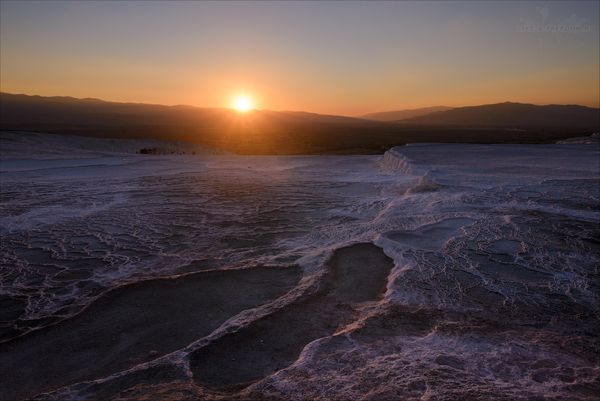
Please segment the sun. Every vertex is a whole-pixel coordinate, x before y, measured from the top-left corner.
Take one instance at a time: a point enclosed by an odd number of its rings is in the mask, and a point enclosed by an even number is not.
[[[253,109],[254,107],[253,102],[251,98],[247,96],[237,96],[234,100],[233,104],[233,108],[237,111],[241,113],[245,113]]]

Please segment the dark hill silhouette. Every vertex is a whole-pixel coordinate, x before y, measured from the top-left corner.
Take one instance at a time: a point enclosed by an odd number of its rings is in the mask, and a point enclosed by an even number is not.
[[[453,108],[446,106],[434,106],[428,107],[421,108],[392,111],[369,113],[362,116],[362,118],[381,121],[398,121],[429,114],[435,112],[449,110]]]
[[[477,126],[463,125],[459,126],[416,122],[412,118],[410,123],[396,123],[303,112],[258,110],[243,114],[227,109],[110,102],[94,99],[78,99],[66,97],[44,97],[1,93],[0,98],[0,130],[33,131],[88,136],[116,138],[141,138],[184,141],[211,146],[242,154],[371,153],[380,153],[390,147],[411,142],[528,143],[550,142],[576,136],[588,135],[598,129],[597,121],[587,111],[583,119],[569,119],[578,123],[573,126],[563,124],[559,126],[554,124],[538,125],[518,131],[493,126],[483,127],[479,119]],[[518,114],[520,120],[527,124],[526,115]],[[573,106],[547,106],[552,107],[565,107],[570,110]],[[579,116],[580,106],[575,106]]]
[[[437,112],[404,120],[403,123],[420,124],[476,126],[512,128],[544,127],[579,128],[597,129],[600,125],[600,109],[576,105],[540,105],[506,102],[503,103],[455,108],[450,110]]]

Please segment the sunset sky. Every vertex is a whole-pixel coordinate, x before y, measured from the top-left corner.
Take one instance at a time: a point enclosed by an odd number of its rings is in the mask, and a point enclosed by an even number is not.
[[[511,101],[538,103],[575,103],[598,107],[600,102],[599,1],[568,2],[346,2],[253,2],[38,2],[1,1],[1,88],[2,92],[101,98],[105,100],[229,107],[238,93],[251,97],[258,108],[352,115],[380,111],[438,105],[456,106]]]

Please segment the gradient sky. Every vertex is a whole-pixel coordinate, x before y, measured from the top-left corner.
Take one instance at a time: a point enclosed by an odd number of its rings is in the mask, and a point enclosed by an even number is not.
[[[575,103],[598,107],[600,102],[599,1],[541,2],[310,2],[100,2],[2,1],[0,8],[0,83],[2,92],[101,98],[105,100],[229,107],[233,95],[243,92],[253,97],[260,108],[354,115],[370,112],[438,105],[458,106],[509,101],[539,103]]]

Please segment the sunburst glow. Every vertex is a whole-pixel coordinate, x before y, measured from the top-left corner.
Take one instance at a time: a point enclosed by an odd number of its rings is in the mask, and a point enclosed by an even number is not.
[[[233,108],[237,111],[243,113],[247,112],[253,109],[255,107],[251,98],[247,96],[239,96],[237,97],[236,97],[233,103]]]

